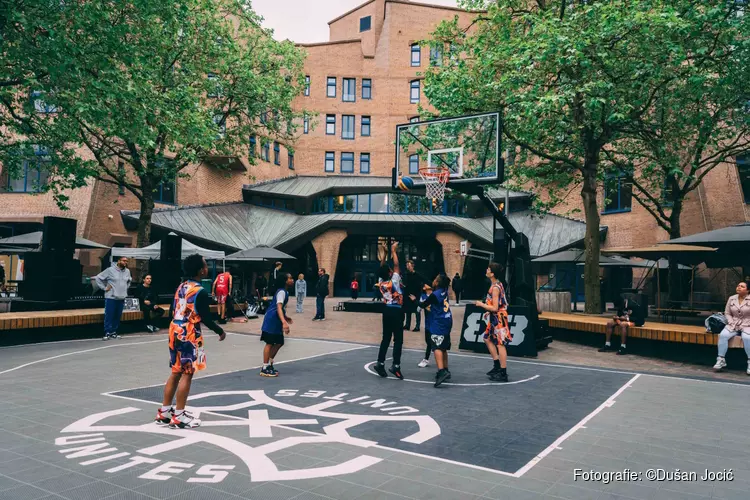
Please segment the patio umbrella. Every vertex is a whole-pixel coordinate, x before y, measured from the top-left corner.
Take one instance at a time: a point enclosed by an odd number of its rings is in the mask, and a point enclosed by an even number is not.
[[[750,243],[750,224],[740,224],[706,232],[696,234],[675,239],[662,242],[665,245],[697,245],[711,247],[715,247],[720,249],[724,246],[729,245],[747,244]]]
[[[29,233],[2,239],[0,239],[0,246],[28,247],[35,248],[39,247],[42,243],[43,232],[39,231]],[[108,249],[111,248],[81,237],[76,237],[76,249]]]
[[[608,254],[613,254],[631,257],[637,257],[652,260],[658,260],[664,258],[674,258],[680,263],[688,265],[695,265],[704,262],[712,257],[717,249],[715,248],[701,246],[672,244],[669,245],[659,244],[650,247],[630,248],[615,248],[603,249],[601,253]]]
[[[225,260],[230,261],[259,262],[264,261],[287,260],[296,260],[296,258],[290,255],[271,247],[261,245],[251,249],[243,250],[227,256]]]
[[[581,249],[570,249],[550,254],[530,260],[532,263],[549,264],[576,263],[584,263],[585,259],[585,251]],[[622,265],[622,262],[609,257],[599,255],[599,261],[600,265],[606,265],[613,266]]]

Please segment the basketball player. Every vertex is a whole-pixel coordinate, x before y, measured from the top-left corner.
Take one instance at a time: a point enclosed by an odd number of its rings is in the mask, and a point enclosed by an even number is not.
[[[484,336],[484,340],[493,359],[493,369],[487,373],[491,381],[508,382],[507,369],[507,353],[506,346],[513,340],[508,323],[507,306],[507,301],[503,287],[499,280],[502,275],[503,268],[500,264],[492,262],[487,269],[486,276],[492,281],[485,302],[478,301],[474,304],[488,312],[484,315],[487,326]]]
[[[213,284],[212,293],[216,298],[218,306],[218,311],[221,324],[222,323],[226,323],[226,304],[228,296],[231,292],[232,286],[232,275],[228,272],[221,272],[216,278]]]
[[[429,308],[431,312],[426,326],[429,326],[431,347],[434,352],[438,370],[436,374],[434,387],[438,387],[445,381],[451,379],[451,374],[448,368],[448,352],[451,346],[450,334],[453,321],[449,300],[449,292],[450,280],[445,274],[439,274],[434,280],[431,288],[427,288],[426,292],[428,296],[425,300],[420,301],[419,306],[423,308]]]
[[[279,284],[280,288],[276,291],[272,300],[265,314],[261,330],[262,334],[260,340],[266,343],[263,353],[263,365],[259,375],[266,377],[277,377],[278,373],[273,366],[273,362],[276,355],[280,349],[284,344],[284,335],[288,335],[290,331],[290,325],[294,321],[286,315],[286,306],[288,302],[289,294],[289,290],[294,284],[294,279],[290,273],[287,273],[285,281]]]
[[[403,342],[404,313],[402,309],[403,301],[399,262],[397,253],[398,249],[398,242],[394,242],[391,247],[392,267],[387,266],[387,243],[379,250],[381,263],[380,276],[382,280],[379,284],[384,305],[382,316],[382,338],[375,370],[382,377],[388,377],[384,366],[387,350],[393,337],[393,363],[389,370],[393,375],[402,380],[403,376],[400,365]]]
[[[210,300],[207,292],[201,285],[200,280],[209,274],[206,262],[199,254],[193,254],[186,258],[183,264],[185,275],[192,277],[178,286],[170,311],[172,319],[169,329],[169,345],[171,374],[166,382],[162,406],[157,412],[155,422],[160,425],[167,425],[171,428],[194,428],[201,425],[201,421],[184,410],[194,372],[207,368],[200,323],[202,322],[219,335],[219,340],[222,341],[227,337],[222,328],[211,319],[209,306]],[[176,394],[176,406],[172,408],[172,402]]]

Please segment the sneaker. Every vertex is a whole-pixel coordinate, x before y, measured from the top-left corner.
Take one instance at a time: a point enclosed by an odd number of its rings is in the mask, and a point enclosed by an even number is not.
[[[160,328],[159,328],[155,326],[153,326],[153,332],[155,333],[160,331]]]
[[[418,367],[423,368],[427,367],[429,364],[429,360],[425,359],[423,359],[418,365]]]
[[[723,357],[717,357],[717,359],[716,363],[713,367],[714,371],[720,371],[728,365]]]
[[[108,341],[110,339],[110,335],[109,333],[105,333],[105,334],[102,338],[103,341]]]
[[[452,376],[451,372],[446,368],[445,370],[447,373],[446,381],[451,380]]]
[[[610,345],[606,345],[599,349],[598,348],[598,352],[610,352],[614,350],[614,348]]]
[[[616,354],[619,355],[624,355],[628,354],[627,350],[626,348],[621,346],[618,350]]]
[[[155,328],[151,325],[147,325],[146,328],[150,333],[154,333],[155,332]]]
[[[390,367],[388,371],[398,378],[398,379],[403,380],[404,378],[402,373],[400,367],[396,367],[395,365]]]
[[[261,369],[259,375],[265,377],[277,377],[279,373],[275,372],[270,366]]]
[[[748,361],[748,366],[746,371],[747,375],[750,375],[750,358]]]
[[[500,368],[497,368],[493,367],[494,368],[485,374],[490,377],[500,372]]]
[[[174,408],[171,408],[164,413],[160,407],[157,411],[157,415],[154,422],[158,425],[169,425],[174,414]]]
[[[110,336],[110,338],[115,339],[119,339],[122,337],[117,333],[111,333]]]
[[[416,328],[411,331],[413,332],[418,332],[421,330],[418,328]]]
[[[169,424],[169,428],[175,429],[176,428],[184,429],[185,428],[195,428],[200,426],[202,422],[199,418],[194,417],[186,411],[184,411],[178,415],[173,415],[171,419]]]
[[[443,369],[438,371],[434,385],[434,387],[438,387],[439,386],[448,379],[449,375],[449,372],[445,369]]]
[[[327,319],[325,318],[319,318],[319,321],[324,321]]]
[[[377,363],[376,363],[374,367],[374,369],[379,376],[383,378],[385,378],[388,376],[383,364]]]
[[[280,373],[279,371],[275,369],[273,365],[269,365],[269,370],[278,375]]]
[[[504,374],[502,374],[498,371],[490,377],[490,380],[494,382],[508,382],[508,377],[507,372]]]

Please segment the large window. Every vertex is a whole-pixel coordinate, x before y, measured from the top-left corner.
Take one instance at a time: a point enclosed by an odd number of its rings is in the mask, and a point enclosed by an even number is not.
[[[268,141],[264,140],[262,144],[261,151],[261,159],[266,162],[270,161],[270,145]]]
[[[411,67],[419,67],[421,64],[421,49],[419,44],[411,44]]]
[[[430,47],[430,64],[436,66],[440,66],[442,62],[442,48],[438,45],[434,45]]]
[[[288,151],[288,167],[290,170],[294,170],[294,154],[292,151]]]
[[[736,161],[738,170],[739,177],[744,197],[745,204],[750,204],[750,156],[743,156],[741,157],[737,157]]]
[[[368,16],[360,18],[359,23],[359,31],[362,32],[369,31],[371,28],[371,16]]]
[[[256,154],[256,150],[257,144],[256,136],[252,135],[249,139],[249,156],[253,158]]]
[[[341,195],[317,198],[313,203],[312,213],[349,212],[366,213],[417,214],[431,214],[467,217],[467,206],[464,200],[448,199],[441,203],[433,204],[431,200],[427,200],[422,196],[378,193],[376,194]]]
[[[352,78],[343,78],[342,81],[343,88],[342,95],[342,102],[355,102],[356,98],[356,79]]]
[[[371,134],[371,117],[369,116],[362,116],[361,119],[361,136],[366,137],[370,136]]]
[[[175,204],[176,194],[176,179],[171,181],[163,181],[159,185],[154,192],[154,202],[158,203],[169,204]]]
[[[278,142],[274,142],[273,148],[274,150],[274,164],[279,165],[280,165],[280,146]]]
[[[327,87],[326,94],[328,98],[336,97],[336,78],[334,77],[327,77]]]
[[[311,80],[309,75],[308,75],[306,76],[305,77],[305,82],[304,95],[306,96],[310,96],[310,86]]]
[[[342,115],[342,139],[353,140],[355,136],[355,131],[354,133],[355,125],[355,115]]]
[[[51,161],[46,149],[34,146],[34,157],[24,161],[15,176],[11,177],[9,175],[7,186],[8,191],[20,193],[34,193],[39,192],[46,186],[49,175],[49,168]]]
[[[372,80],[370,79],[363,79],[362,82],[362,99],[364,99],[368,100],[372,98]]]
[[[324,168],[325,172],[334,172],[335,170],[335,153],[330,151],[325,153],[325,164]]]
[[[335,115],[329,114],[330,115],[326,115],[326,135],[335,135],[336,131],[336,119]]]
[[[341,152],[341,173],[354,173],[354,152]]]
[[[332,205],[333,212],[356,212],[357,195],[342,196],[333,197]]]
[[[412,80],[410,83],[410,103],[420,103],[420,80]]]
[[[608,174],[605,179],[604,190],[604,209],[603,213],[613,213],[626,212],[631,210],[632,196],[632,183],[622,174]]]
[[[418,155],[414,154],[409,156],[409,173],[410,175],[414,175],[419,173],[419,159]]]
[[[309,118],[307,117],[306,116],[303,120],[303,133],[305,134],[309,134]]]
[[[370,172],[370,153],[360,153],[360,173],[367,174],[371,173]]]

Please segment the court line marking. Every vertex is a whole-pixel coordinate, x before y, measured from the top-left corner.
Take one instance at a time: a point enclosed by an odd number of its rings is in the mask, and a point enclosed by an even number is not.
[[[501,382],[473,383],[462,383],[444,382],[440,385],[463,386],[473,387],[478,386],[504,386],[518,384],[530,381],[539,378],[539,375],[535,375],[529,378],[517,381],[500,383]],[[373,361],[364,365],[364,369],[369,373],[378,377],[382,378],[373,370],[370,368],[378,361]],[[406,382],[428,384],[435,384],[431,381],[417,380],[405,378],[402,380]],[[385,377],[390,380],[399,380],[398,378],[390,377]]]
[[[161,343],[165,341],[161,339],[157,340],[142,342],[135,342],[119,344],[120,343],[114,343],[96,348],[89,349],[69,352],[23,364],[0,372],[0,376],[32,365],[72,355],[86,353],[110,348],[131,346],[155,343]]]
[[[93,338],[73,339],[54,341],[43,341],[24,344],[1,346],[0,350],[14,349],[19,348],[40,346],[47,345],[52,345],[66,343],[73,343],[101,341],[101,337],[91,337]],[[127,337],[122,338],[132,339],[148,337],[153,337],[160,334],[142,333],[137,333],[133,334],[127,334]]]
[[[521,477],[550,453],[559,447],[561,443],[577,431],[585,426],[585,424],[606,408],[610,407],[616,402],[615,399],[627,389],[631,387],[636,380],[642,375],[636,374],[598,407],[561,436],[535,457],[515,473],[513,477]]]

